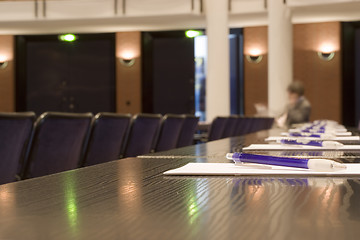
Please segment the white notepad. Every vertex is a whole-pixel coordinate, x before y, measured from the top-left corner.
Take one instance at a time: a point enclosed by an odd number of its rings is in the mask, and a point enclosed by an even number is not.
[[[189,163],[185,165],[185,166],[164,172],[165,175],[185,175],[189,176],[198,175],[202,176],[221,175],[242,175],[246,176],[255,175],[257,176],[262,175],[290,175],[313,176],[360,176],[360,164],[345,164],[348,168],[344,170],[335,171],[331,172],[323,172],[306,169],[286,167],[265,165],[257,164],[244,164],[244,166],[236,165],[232,163]]]
[[[350,132],[336,132],[335,135],[338,136],[352,136],[352,133]],[[281,135],[286,136],[290,135],[289,134],[288,132],[282,132]],[[316,133],[315,133],[313,134],[318,134]]]
[[[360,136],[338,136],[331,139],[327,139],[307,137],[302,137],[299,139],[316,140],[323,140],[340,141],[360,141]],[[289,137],[281,136],[271,136],[267,138],[266,137],[265,141],[275,141],[284,139],[288,139]],[[291,137],[292,138],[297,138],[295,137]]]
[[[275,144],[251,144],[251,145],[242,149],[244,151],[268,150],[270,151],[273,150],[278,151],[295,150],[299,151],[303,150],[320,151],[328,150],[343,151],[360,151],[360,145],[344,145],[340,147],[334,148],[336,147],[320,147],[316,146],[300,145],[295,145]]]

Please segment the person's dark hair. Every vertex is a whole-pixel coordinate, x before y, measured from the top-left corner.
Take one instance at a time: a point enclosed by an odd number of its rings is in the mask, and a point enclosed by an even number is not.
[[[287,91],[291,93],[295,93],[299,95],[299,96],[303,96],[305,91],[304,87],[302,82],[298,81],[295,81],[293,82],[288,86]]]

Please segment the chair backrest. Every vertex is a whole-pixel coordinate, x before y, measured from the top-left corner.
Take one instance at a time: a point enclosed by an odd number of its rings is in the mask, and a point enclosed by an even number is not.
[[[261,121],[262,119],[258,117],[252,117],[250,118],[251,120],[251,128],[250,133],[253,133],[259,131],[261,129],[262,125]]]
[[[271,129],[273,126],[274,122],[274,118],[270,117],[266,118],[266,129]]]
[[[129,133],[126,141],[126,145],[124,153],[124,157],[135,157],[139,155],[145,154],[150,152],[153,145],[155,141],[156,143],[156,138],[159,128],[162,116],[159,114],[138,114],[133,117],[131,122],[130,127]]]
[[[245,121],[244,117],[239,116],[237,119],[235,129],[235,136],[239,136],[243,134],[244,130]]]
[[[34,123],[35,117],[35,113],[31,112],[26,112],[22,113],[0,113],[0,184],[8,183],[16,180],[16,175],[20,172],[18,172],[20,167],[23,162],[25,154],[30,138]]]
[[[89,113],[76,114],[72,113],[45,112],[36,120],[34,134],[31,147],[28,155],[24,173],[24,178],[38,177],[63,171],[77,168],[82,158],[84,148],[88,137],[93,115]]]
[[[238,118],[241,119],[239,123],[238,124],[237,129],[236,131],[238,136],[245,135],[251,132],[252,120],[251,118],[247,117],[242,117]]]
[[[85,152],[85,156],[82,165],[84,166],[88,166],[106,162],[114,160],[121,158],[121,151],[123,147],[125,140],[126,134],[129,127],[131,115],[129,114],[103,113],[99,113],[95,116],[88,144]]]
[[[228,118],[226,117],[217,117],[213,119],[209,132],[208,139],[208,141],[211,141],[221,139],[225,128],[225,126],[227,123]]]
[[[155,152],[168,150],[171,149],[176,148],[177,144],[180,134],[185,117],[184,115],[166,114],[163,118],[160,129],[159,134],[155,148]]]
[[[199,117],[197,117],[193,115],[184,115],[185,117],[177,144],[177,148],[188,146],[193,144],[195,131],[197,127],[199,121]]]
[[[221,138],[226,138],[234,136],[236,136],[235,129],[236,131],[236,125],[238,117],[234,116],[229,116],[231,117],[228,117],[226,124],[224,128],[223,133]]]

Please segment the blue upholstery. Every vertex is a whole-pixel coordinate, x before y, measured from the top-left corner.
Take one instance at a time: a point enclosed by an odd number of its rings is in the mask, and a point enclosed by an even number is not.
[[[270,118],[266,118],[266,128],[264,129],[271,129],[273,126],[274,122],[274,118],[268,117]]]
[[[261,126],[261,120],[259,118],[255,118],[254,117],[250,118],[250,120],[251,121],[249,133],[253,133],[257,131],[258,131]]]
[[[130,123],[131,115],[120,114],[110,113],[98,113],[95,118],[92,129],[84,159],[83,166],[88,166],[106,162],[113,160],[119,159],[121,156],[121,152],[123,145],[125,141],[126,134]]]
[[[212,122],[209,133],[208,140],[211,141],[221,139],[225,128],[225,126],[227,123],[228,118],[226,117],[216,117]]]
[[[244,135],[258,131],[269,129],[271,128],[273,124],[274,118],[266,117],[259,118],[247,117],[239,117],[237,121],[236,128],[235,133],[236,131],[236,136]]]
[[[175,148],[177,144],[180,134],[185,117],[182,115],[178,115],[168,114],[163,117],[163,120],[161,124],[160,131],[157,143],[155,148],[155,152],[169,150]]]
[[[230,116],[232,117],[228,117],[226,125],[225,125],[223,133],[221,138],[225,138],[229,137],[236,136],[236,131],[235,133],[237,121],[238,118],[234,116]]]
[[[193,144],[194,140],[194,135],[200,118],[193,115],[184,115],[185,117],[182,128],[180,134],[177,144],[177,148],[188,146]]]
[[[236,122],[235,131],[235,136],[239,136],[243,135],[244,129],[245,119],[242,117],[238,117]]]
[[[127,139],[127,141],[124,153],[124,157],[135,157],[139,155],[145,154],[150,152],[153,145],[156,140],[162,116],[159,114],[138,114],[133,117],[131,122],[130,129]]]
[[[27,161],[24,177],[26,178],[37,177],[77,168],[82,157],[83,151],[89,132],[93,115],[90,113],[78,114],[64,113],[48,112],[41,115],[36,122],[35,126],[35,130],[31,147]]]
[[[35,114],[32,112],[25,113],[0,113],[0,180],[0,184],[8,183],[14,181],[23,160],[33,127],[33,125],[35,118]]]
[[[239,125],[239,129],[238,136],[239,136],[247,134],[251,132],[251,128],[252,122],[251,118],[246,117],[242,117],[241,128]]]

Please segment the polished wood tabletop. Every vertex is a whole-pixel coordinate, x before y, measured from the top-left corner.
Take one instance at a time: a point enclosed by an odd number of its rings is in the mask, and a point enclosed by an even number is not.
[[[103,164],[8,184],[0,185],[0,240],[23,239],[182,239],[309,239],[360,239],[360,178],[328,177],[263,177],[259,176],[245,177],[220,176],[216,177],[164,176],[164,171],[182,166],[189,162],[227,162],[224,153],[237,150],[250,143],[261,142],[269,134],[268,130],[250,135],[226,139],[150,155],[146,157],[122,159]]]

